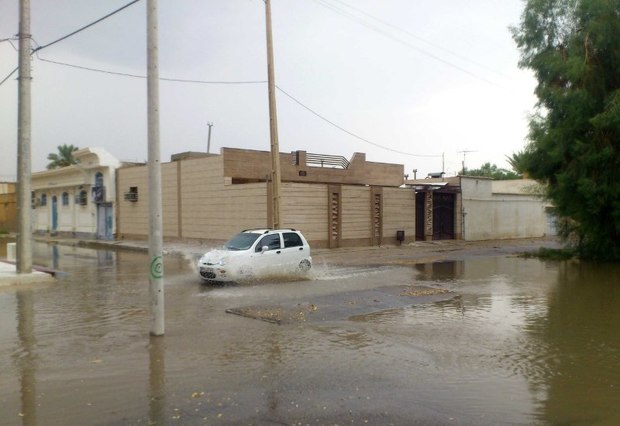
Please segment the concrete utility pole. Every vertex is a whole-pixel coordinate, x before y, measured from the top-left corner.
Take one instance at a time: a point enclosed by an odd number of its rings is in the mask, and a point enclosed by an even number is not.
[[[213,123],[212,122],[208,122],[207,124],[209,129],[208,130],[208,140],[207,149],[207,153],[210,153],[211,135],[212,127],[213,127]]]
[[[30,0],[20,0],[19,35],[19,65],[18,88],[18,158],[17,211],[18,225],[16,267],[17,273],[22,274],[32,273],[32,241],[31,218],[31,71],[30,67],[31,63]]]
[[[280,193],[281,179],[278,134],[276,104],[274,67],[271,16],[271,5],[270,0],[265,0],[266,14],[267,57],[268,73],[269,114],[270,118],[270,139],[272,167],[271,173],[272,189],[272,208],[273,228],[281,228],[280,210],[281,191]]]
[[[149,277],[151,305],[151,335],[158,336],[164,334],[164,281],[162,215],[161,175],[160,152],[159,105],[158,35],[157,0],[148,0],[147,5],[147,104],[148,137],[149,229]]]

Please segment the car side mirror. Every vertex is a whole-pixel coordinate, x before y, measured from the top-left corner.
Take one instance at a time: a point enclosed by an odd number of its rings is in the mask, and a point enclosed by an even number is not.
[[[264,252],[269,250],[269,247],[267,246],[262,246],[261,248],[261,252]]]

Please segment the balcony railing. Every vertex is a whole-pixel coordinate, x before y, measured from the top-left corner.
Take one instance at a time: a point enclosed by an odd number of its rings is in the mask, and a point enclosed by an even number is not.
[[[306,153],[306,165],[317,165],[321,167],[331,166],[332,167],[336,167],[344,169],[348,168],[350,164],[348,160],[345,157],[334,155],[318,154]]]

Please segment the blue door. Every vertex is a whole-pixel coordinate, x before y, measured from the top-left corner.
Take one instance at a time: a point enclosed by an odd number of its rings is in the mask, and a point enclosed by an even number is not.
[[[58,209],[57,196],[54,195],[52,198],[52,218],[51,216],[52,222],[51,230],[54,234],[57,230],[58,226]]]
[[[97,239],[113,240],[113,207],[111,203],[101,203],[97,205]]]
[[[109,205],[106,205],[105,214],[106,221],[105,228],[105,236],[106,240],[112,240],[113,238],[113,209],[111,204],[107,204]]]

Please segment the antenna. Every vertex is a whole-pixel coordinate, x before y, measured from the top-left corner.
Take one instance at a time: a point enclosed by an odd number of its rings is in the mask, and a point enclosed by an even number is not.
[[[462,153],[463,154],[462,167],[461,175],[464,175],[466,170],[465,163],[465,159],[467,154],[470,153],[477,152],[479,151],[471,150],[464,150],[456,152],[460,154]]]

